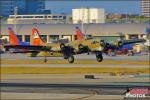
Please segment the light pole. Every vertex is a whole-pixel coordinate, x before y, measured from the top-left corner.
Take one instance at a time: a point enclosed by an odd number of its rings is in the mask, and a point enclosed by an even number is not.
[[[16,25],[17,23],[16,18],[18,11],[18,7],[16,7],[18,6],[14,7],[14,13],[15,17],[14,22],[14,31],[16,35],[17,33]]]
[[[81,11],[82,9],[82,14],[81,12],[82,16],[81,26],[81,30],[83,33],[84,29],[83,31],[84,27],[83,29],[84,19],[84,10],[86,9],[82,8]]]
[[[126,8],[126,23],[128,23],[128,12]]]

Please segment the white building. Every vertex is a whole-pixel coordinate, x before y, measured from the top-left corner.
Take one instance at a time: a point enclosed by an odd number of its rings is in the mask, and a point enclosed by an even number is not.
[[[141,0],[141,15],[143,15],[149,18],[150,18],[150,0]]]
[[[105,10],[104,9],[94,8],[78,8],[76,9],[72,9],[72,19],[74,24],[80,23],[84,22],[82,23],[105,23]]]
[[[42,14],[36,15],[38,14],[34,15],[9,15],[9,19],[8,17],[7,22],[9,24],[16,24],[14,23],[21,24],[43,24],[58,23],[66,23],[68,19],[68,16],[64,14]]]

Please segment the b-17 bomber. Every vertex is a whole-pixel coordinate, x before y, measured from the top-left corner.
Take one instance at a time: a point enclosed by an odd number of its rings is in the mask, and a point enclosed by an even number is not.
[[[37,29],[35,28],[32,29],[31,42],[31,44],[28,44],[28,45],[20,41],[14,33],[12,29],[9,29],[10,39],[10,44],[8,45],[3,46],[8,50],[11,48],[15,49],[22,50],[29,53],[29,51],[32,55],[36,55],[41,52],[45,52],[45,57],[44,61],[47,62],[47,57],[46,53],[51,53],[49,54],[58,53],[62,54],[63,58],[68,60],[69,63],[73,63],[74,61],[74,55],[86,53],[89,54],[89,53],[94,54],[95,54],[96,58],[97,61],[99,62],[103,61],[103,57],[102,53],[105,52],[106,52],[110,49],[114,50],[119,48],[126,44],[128,44],[140,42],[144,42],[145,41],[141,39],[135,40],[126,40],[118,41],[111,43],[105,42],[107,41],[102,40],[99,38],[89,37],[91,38],[86,38],[77,26],[76,29],[77,40],[72,41],[64,43],[63,42],[47,43],[42,40]],[[19,52],[22,53],[22,52],[23,51]]]

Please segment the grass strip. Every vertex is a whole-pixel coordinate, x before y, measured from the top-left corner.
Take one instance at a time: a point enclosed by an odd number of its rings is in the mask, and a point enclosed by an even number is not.
[[[95,73],[115,73],[126,74],[130,74],[143,73],[147,74],[149,73],[149,69],[147,68],[112,68],[114,67],[110,68],[111,67],[107,68],[106,67],[94,68],[85,68],[81,67],[69,68],[68,67],[66,68],[62,67],[64,68],[60,67],[16,67],[12,66],[10,67],[1,67],[1,74],[83,74],[81,73],[85,74],[88,73],[86,74]]]
[[[46,63],[42,60],[36,59],[38,60],[24,59],[26,60],[22,59],[24,60],[17,59],[13,60],[2,59],[1,62],[1,64],[69,64],[67,60],[48,60]],[[93,61],[89,60],[91,61],[83,60],[75,60],[74,64],[119,64],[119,65],[123,64],[127,64],[128,66],[128,64],[133,65],[149,65],[149,62],[147,61],[138,61],[140,62],[136,61],[125,61],[111,60],[105,60],[102,62],[98,62],[95,60],[96,61],[92,60]]]

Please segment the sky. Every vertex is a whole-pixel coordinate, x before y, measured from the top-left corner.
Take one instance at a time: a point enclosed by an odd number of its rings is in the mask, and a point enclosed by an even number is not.
[[[84,1],[86,0],[82,1],[78,1],[72,0],[73,1],[65,0],[55,0],[57,1],[51,0],[47,0],[46,3],[46,9],[51,9],[52,13],[62,13],[71,14],[71,9],[76,8],[85,7],[100,8],[104,8],[107,13],[114,13],[131,14],[140,14],[140,1],[138,0],[120,0],[122,1],[116,0],[97,0],[91,1],[93,0]]]

